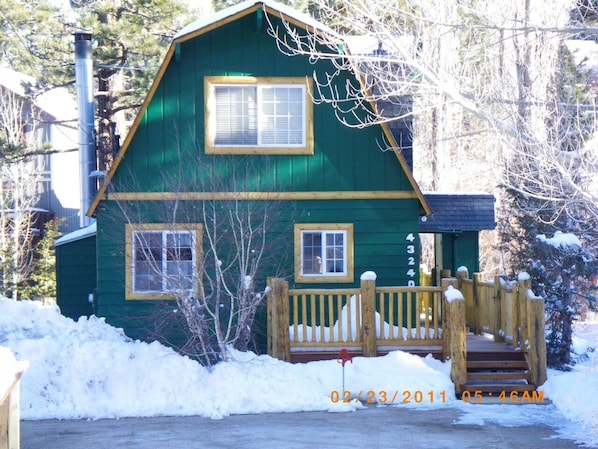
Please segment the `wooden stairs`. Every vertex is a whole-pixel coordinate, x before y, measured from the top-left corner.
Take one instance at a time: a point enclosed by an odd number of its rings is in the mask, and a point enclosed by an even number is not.
[[[504,392],[508,395],[512,392],[536,391],[537,386],[531,383],[529,366],[524,353],[510,348],[504,343],[498,343],[481,336],[467,335],[467,382],[463,389],[471,392],[480,391],[484,394],[499,394]]]

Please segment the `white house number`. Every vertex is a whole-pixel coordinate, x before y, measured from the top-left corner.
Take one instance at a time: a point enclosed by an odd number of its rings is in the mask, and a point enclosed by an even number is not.
[[[407,258],[407,264],[409,268],[406,272],[407,277],[409,278],[407,282],[407,286],[416,286],[415,280],[416,274],[415,268],[416,264],[415,260],[415,256],[410,256],[415,253],[415,244],[416,238],[413,233],[408,233],[405,239],[408,243],[406,246]]]

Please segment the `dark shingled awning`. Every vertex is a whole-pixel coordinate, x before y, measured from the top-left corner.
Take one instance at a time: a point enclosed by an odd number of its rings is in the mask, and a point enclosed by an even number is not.
[[[420,218],[420,232],[428,232],[432,233],[492,230],[496,227],[494,206],[495,200],[494,195],[484,194],[450,194],[426,193],[424,196],[430,207],[433,213],[431,216]]]

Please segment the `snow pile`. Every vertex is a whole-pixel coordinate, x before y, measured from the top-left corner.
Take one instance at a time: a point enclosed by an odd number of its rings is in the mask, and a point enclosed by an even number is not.
[[[585,431],[583,436],[576,437],[592,447],[598,447],[598,404],[595,397],[598,392],[598,360],[594,360],[593,366],[581,365],[576,365],[573,371],[567,373],[551,371],[548,380],[543,387],[546,396],[550,398],[562,414],[569,419],[581,423]]]
[[[44,307],[34,302],[18,302],[0,299],[0,346],[9,347],[19,360],[30,360],[30,367],[22,379],[22,415],[23,419],[111,418],[133,416],[179,415],[198,415],[217,418],[231,414],[323,410],[331,409],[331,392],[341,390],[342,368],[336,360],[293,365],[265,356],[231,351],[233,361],[216,365],[212,371],[158,343],[149,344],[130,340],[121,331],[106,324],[103,319],[93,317],[75,322],[61,315],[56,307]],[[446,401],[454,401],[454,389],[449,376],[450,365],[430,358],[425,359],[402,352],[395,352],[386,356],[373,359],[356,358],[345,367],[345,389],[357,393],[363,391],[363,401],[368,390],[375,391],[405,389],[428,391],[446,391]]]
[[[582,423],[584,432],[583,436],[576,436],[579,440],[592,447],[598,447],[598,403],[595,398],[598,393],[598,325],[581,325],[576,326],[576,331],[584,337],[574,337],[573,352],[577,354],[579,360],[577,364],[573,366],[572,371],[568,372],[549,370],[547,382],[542,387],[546,396],[550,398],[562,414],[571,420]]]
[[[581,242],[577,236],[571,233],[564,233],[560,231],[557,231],[552,238],[548,238],[543,234],[536,236],[536,239],[547,244],[556,248],[560,248],[565,249],[570,247],[574,247],[581,248]]]

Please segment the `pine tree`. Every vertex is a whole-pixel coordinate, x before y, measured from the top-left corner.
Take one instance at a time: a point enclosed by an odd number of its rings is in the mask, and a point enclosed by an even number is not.
[[[23,296],[28,298],[41,300],[44,302],[54,302],[56,298],[56,262],[54,244],[59,235],[58,229],[60,224],[58,220],[52,220],[45,224],[44,237],[36,244],[33,272],[27,283],[26,287],[23,290]]]
[[[505,202],[510,222],[501,229],[504,254],[507,262],[513,269],[515,273],[525,271],[531,276],[533,293],[544,298],[546,315],[547,357],[549,366],[563,369],[573,363],[571,352],[574,323],[588,306],[588,300],[593,294],[594,287],[592,277],[598,267],[595,239],[596,223],[587,216],[585,222],[579,217],[560,215],[554,220],[556,210],[544,209],[538,212],[537,201],[511,192]],[[536,211],[536,215],[527,213],[528,209]]]

